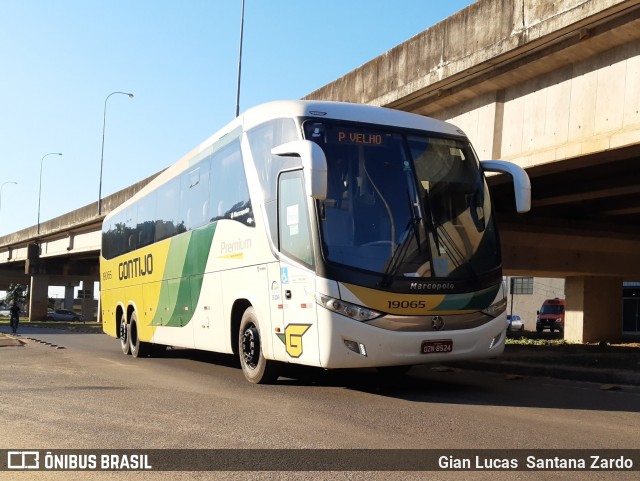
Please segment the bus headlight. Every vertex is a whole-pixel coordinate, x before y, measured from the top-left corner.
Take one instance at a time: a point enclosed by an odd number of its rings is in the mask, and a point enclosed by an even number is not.
[[[492,317],[497,317],[505,311],[507,306],[507,302],[506,298],[501,298],[493,303],[492,305],[485,309],[481,311],[483,313]]]
[[[316,293],[315,296],[317,303],[329,310],[358,321],[367,321],[378,317],[382,315],[382,313],[360,306],[322,294]]]

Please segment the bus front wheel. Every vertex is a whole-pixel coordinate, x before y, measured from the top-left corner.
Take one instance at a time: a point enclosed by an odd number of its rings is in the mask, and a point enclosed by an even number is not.
[[[256,314],[253,308],[249,307],[243,314],[240,325],[238,341],[238,349],[241,366],[246,379],[250,382],[258,384],[270,383],[275,381],[278,377],[276,361],[270,361],[265,358],[262,351],[262,342]]]

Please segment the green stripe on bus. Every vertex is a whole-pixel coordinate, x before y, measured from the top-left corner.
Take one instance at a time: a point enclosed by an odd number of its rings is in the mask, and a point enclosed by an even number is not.
[[[191,321],[194,309],[199,298],[205,269],[216,224],[214,223],[176,237],[172,240],[168,255],[168,260],[163,278],[158,308],[151,324],[156,325],[179,327],[183,327]]]
[[[499,284],[477,292],[462,294],[447,294],[445,298],[441,304],[437,306],[436,310],[481,310],[485,309],[491,305],[495,299],[501,286]]]

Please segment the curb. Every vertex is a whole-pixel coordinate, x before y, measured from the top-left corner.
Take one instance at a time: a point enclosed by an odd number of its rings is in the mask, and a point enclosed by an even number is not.
[[[8,347],[23,346],[27,343],[21,339],[23,339],[31,341],[42,344],[46,346],[51,347],[57,349],[65,349],[67,347],[61,346],[34,338],[28,337],[23,337],[18,334],[11,335],[0,333],[0,347]]]
[[[604,385],[626,385],[640,387],[640,372],[610,369],[594,369],[554,365],[539,364],[513,361],[472,361],[455,363],[455,367],[471,370],[496,372],[504,374],[513,374],[531,377],[543,377],[597,383]]]
[[[27,339],[34,342],[38,343],[57,349],[66,349],[66,347],[62,346],[61,346],[38,339],[28,337]]]
[[[18,339],[14,336],[6,335],[2,333],[0,333],[0,347],[4,347],[23,346],[25,343],[19,339]]]

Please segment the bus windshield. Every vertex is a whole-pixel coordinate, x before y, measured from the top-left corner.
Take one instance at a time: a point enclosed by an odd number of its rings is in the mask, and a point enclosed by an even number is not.
[[[383,130],[353,123],[308,121],[304,125],[305,137],[323,147],[327,160],[327,199],[318,203],[323,255],[327,262],[382,274],[382,284],[391,285],[396,278],[469,278],[493,271],[500,266],[499,246],[493,222],[489,194],[475,155],[468,141],[435,136],[427,133],[396,129]]]

